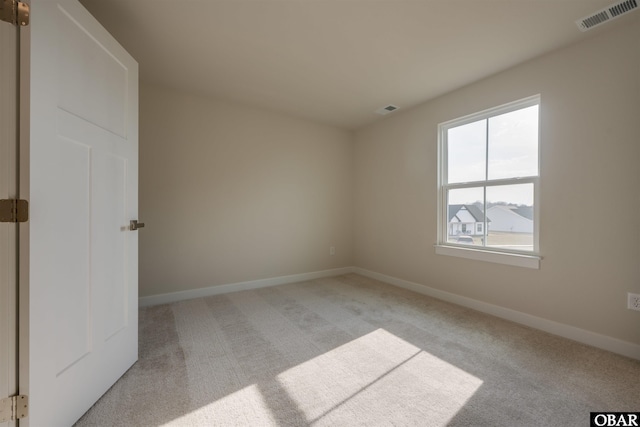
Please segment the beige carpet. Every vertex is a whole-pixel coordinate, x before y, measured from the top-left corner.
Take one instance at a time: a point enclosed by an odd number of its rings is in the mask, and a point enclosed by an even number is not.
[[[344,276],[199,299],[140,310],[140,360],[76,425],[81,426],[310,426],[446,426],[587,426],[590,411],[640,411],[640,362],[609,353],[353,274]]]

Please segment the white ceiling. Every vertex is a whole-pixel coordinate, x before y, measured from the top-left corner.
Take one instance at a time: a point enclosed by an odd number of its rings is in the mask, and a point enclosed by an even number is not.
[[[139,62],[142,80],[258,107],[271,109],[348,129],[355,129],[382,118],[373,112],[389,103],[405,109],[542,54],[627,22],[637,11],[583,34],[573,22],[611,4],[614,0],[80,0],[89,10]]]

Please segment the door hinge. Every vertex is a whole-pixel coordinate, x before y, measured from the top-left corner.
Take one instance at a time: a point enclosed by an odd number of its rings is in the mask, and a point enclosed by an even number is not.
[[[13,396],[0,400],[0,423],[22,419],[28,416],[28,396],[24,395],[16,395],[18,396]]]
[[[28,4],[15,0],[0,0],[0,20],[10,23],[14,25],[27,26],[29,23],[30,7]]]
[[[28,214],[29,212],[28,203],[26,200],[16,199],[2,199],[0,202],[0,222],[8,222],[15,223],[24,222],[28,221]]]

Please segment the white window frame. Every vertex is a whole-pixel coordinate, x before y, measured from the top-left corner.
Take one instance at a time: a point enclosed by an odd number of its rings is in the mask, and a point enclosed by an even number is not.
[[[540,108],[541,102],[540,95],[535,95],[530,97],[438,124],[438,225],[437,242],[435,249],[437,254],[453,256],[477,260],[538,269],[542,258],[539,252],[540,166],[540,109],[538,117],[538,175],[534,176],[468,182],[451,184],[447,183],[448,162],[447,153],[447,137],[449,129],[536,105]],[[533,251],[521,251],[509,249],[486,247],[477,248],[470,246],[447,241],[448,220],[447,207],[447,191],[453,189],[484,187],[486,192],[486,188],[501,185],[526,184],[533,183],[534,191],[534,214]],[[485,225],[482,229],[490,231]]]

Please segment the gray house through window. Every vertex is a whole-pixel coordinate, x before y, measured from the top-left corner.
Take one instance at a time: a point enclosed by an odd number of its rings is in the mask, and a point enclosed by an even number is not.
[[[448,206],[448,232],[449,236],[466,235],[475,235],[480,236],[484,235],[485,216],[481,209],[477,206],[472,204],[455,204]]]

